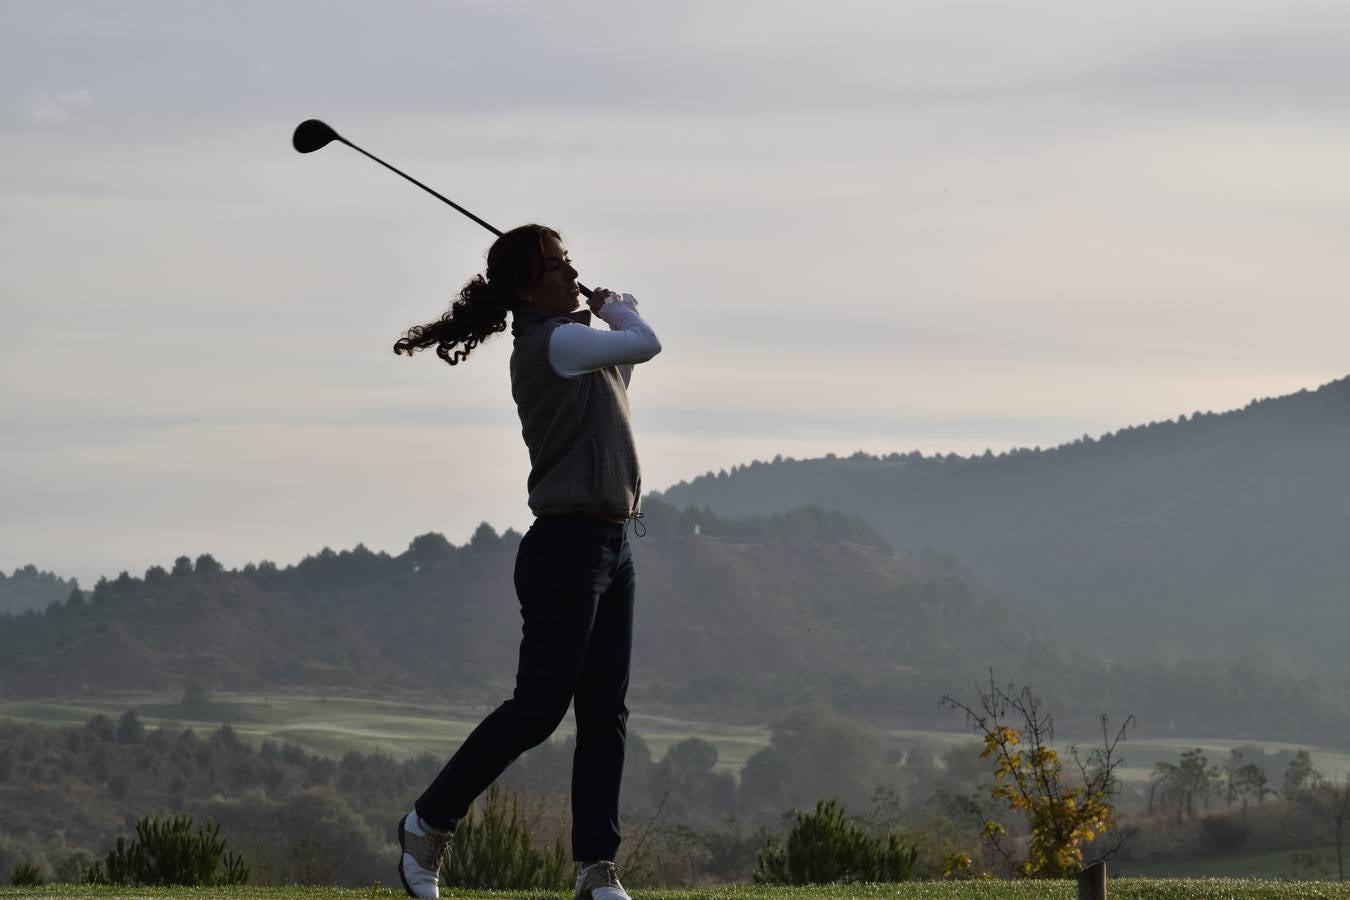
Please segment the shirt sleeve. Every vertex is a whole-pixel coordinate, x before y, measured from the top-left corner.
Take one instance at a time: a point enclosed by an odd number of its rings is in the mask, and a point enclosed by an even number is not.
[[[661,344],[649,325],[637,314],[635,297],[625,293],[621,298],[608,300],[597,313],[610,327],[608,333],[573,321],[559,325],[550,336],[548,351],[550,364],[560,376],[571,378],[611,366],[617,366],[625,383],[629,383],[632,365],[648,361],[661,351]]]

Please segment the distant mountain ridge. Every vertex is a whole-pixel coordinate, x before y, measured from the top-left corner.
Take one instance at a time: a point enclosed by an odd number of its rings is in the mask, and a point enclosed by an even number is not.
[[[227,572],[210,555],[100,582],[91,593],[17,616],[0,616],[0,699],[179,690],[189,676],[217,690],[315,688],[366,694],[405,690],[443,692],[463,703],[500,696],[512,686],[520,623],[512,576],[518,533],[499,535],[484,523],[469,543],[457,548],[438,534],[421,535],[398,557],[358,548],[338,553],[328,550],[283,569],[266,562]],[[810,508],[776,516],[724,521],[701,511],[676,511],[656,501],[647,510],[649,537],[632,539],[639,572],[641,617],[634,662],[636,691],[663,703],[748,708],[768,698],[795,697],[804,686],[846,682],[881,694],[869,701],[881,708],[896,701],[887,679],[899,672],[913,688],[922,669],[922,708],[931,712],[958,633],[1000,649],[1001,659],[1026,647],[1033,633],[1011,626],[994,602],[973,592],[949,561],[896,558],[868,525],[835,513]]]
[[[1258,737],[1350,747],[1350,679],[1291,678],[1260,658],[1158,667],[1133,662],[1104,666],[1094,649],[1056,644],[1036,617],[1012,612],[946,556],[898,554],[866,545],[872,528],[838,513],[808,508],[773,517],[729,521],[697,509],[676,510],[656,499],[648,504],[649,535],[633,541],[640,586],[630,702],[636,708],[710,721],[773,722],[796,702],[821,695],[849,714],[909,728],[961,728],[936,708],[940,695],[967,692],[993,669],[1000,678],[1033,685],[1067,734],[1091,733],[1099,714],[1138,716],[1141,733]],[[105,581],[39,613],[0,617],[0,700],[182,691],[188,677],[213,690],[286,690],[442,700],[460,708],[488,708],[510,694],[520,623],[511,581],[518,534],[483,526],[466,546],[455,547],[438,534],[421,535],[397,556],[365,550],[325,551],[284,569],[266,562],[227,572],[209,555]]]
[[[862,517],[876,525],[898,552],[927,548],[953,555],[982,580],[999,588],[1013,608],[1056,622],[1063,637],[1095,643],[1108,658],[1181,658],[1262,652],[1287,665],[1308,670],[1346,671],[1345,646],[1350,624],[1350,377],[1311,390],[1250,403],[1240,411],[1191,415],[1078,440],[1060,447],[967,457],[910,454],[757,462],[679,484],[653,497],[678,506],[699,505],[721,515],[764,514],[808,503]]]

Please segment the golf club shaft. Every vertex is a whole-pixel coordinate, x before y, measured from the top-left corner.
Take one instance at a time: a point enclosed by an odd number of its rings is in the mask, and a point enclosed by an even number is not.
[[[496,235],[501,236],[503,232],[435,190],[339,135],[335,139],[343,143],[412,183],[455,209]],[[578,282],[578,287],[581,293],[589,300],[592,296],[592,291]]]
[[[498,236],[502,236],[503,232],[438,192],[381,159],[342,137],[338,135],[336,139],[419,187],[452,207]]]

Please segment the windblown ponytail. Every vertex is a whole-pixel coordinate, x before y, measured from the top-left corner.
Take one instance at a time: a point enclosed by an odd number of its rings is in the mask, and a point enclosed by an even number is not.
[[[395,353],[411,356],[419,350],[435,346],[437,355],[448,364],[454,365],[466,358],[474,348],[491,335],[505,330],[507,315],[516,305],[518,291],[538,279],[543,267],[543,241],[546,236],[560,239],[558,232],[544,226],[532,224],[518,227],[501,235],[488,250],[486,277],[477,274],[463,287],[447,312],[434,322],[412,327],[392,346]]]
[[[434,345],[438,356],[451,366],[466,358],[479,343],[491,335],[506,329],[506,318],[513,298],[480,276],[475,277],[462,288],[449,310],[434,322],[409,328],[405,335],[394,344],[394,352],[411,356],[417,351]]]

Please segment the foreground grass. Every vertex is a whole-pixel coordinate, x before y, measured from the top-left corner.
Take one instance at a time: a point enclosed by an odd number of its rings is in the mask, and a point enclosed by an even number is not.
[[[635,892],[638,900],[846,900],[853,898],[893,898],[897,900],[1029,900],[1036,898],[1074,900],[1077,886],[1071,881],[1016,882],[993,881],[989,882],[931,882],[818,886],[793,888],[734,885],[692,889],[654,889]],[[1321,900],[1350,900],[1350,883],[1308,882],[1280,882],[1226,879],[1116,879],[1108,883],[1108,896],[1114,900]],[[56,885],[37,888],[0,888],[0,897],[48,897],[69,900],[145,900],[185,896],[207,900],[252,900],[259,897],[274,900],[305,900],[403,897],[403,892],[385,887],[357,890],[330,888],[115,888],[78,885]],[[441,897],[459,900],[570,900],[571,892],[487,892],[445,890]]]

